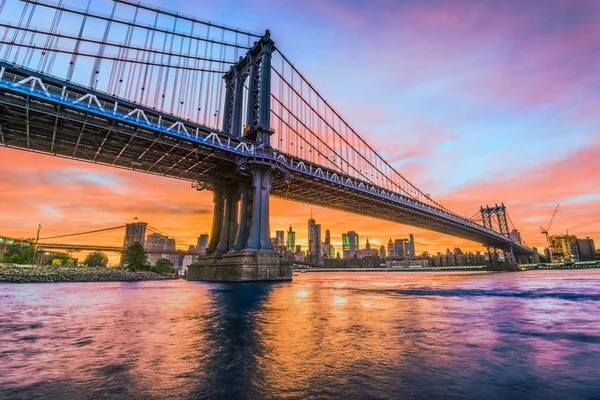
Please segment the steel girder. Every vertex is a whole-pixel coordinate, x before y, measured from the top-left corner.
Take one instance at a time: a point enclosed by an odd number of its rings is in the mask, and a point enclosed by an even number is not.
[[[147,123],[127,117],[138,110],[138,105],[129,103],[120,115],[91,105],[92,99],[84,88],[69,84],[69,90],[75,90],[77,101],[65,102],[55,94],[50,95],[39,90],[25,90],[4,84],[0,88],[0,145],[22,149],[192,181],[230,183],[240,179],[239,163],[259,156],[280,164],[288,172],[290,179],[275,183],[271,192],[274,196],[424,228],[482,243],[487,246],[506,248],[511,244],[507,238],[487,228],[443,210],[439,210],[342,173],[283,154],[259,149],[238,150],[244,143],[229,145],[230,136],[216,133],[205,127],[201,127],[204,136],[196,138],[169,130],[180,123],[185,131],[185,123],[177,120],[167,129],[160,125],[161,115],[151,109],[144,109],[149,116],[152,112],[159,122]],[[119,100],[98,92],[90,92],[105,105],[114,102],[115,111]],[[529,254],[530,250],[522,245],[514,245],[515,254]],[[74,104],[88,96],[89,106]],[[62,84],[49,79],[53,85]],[[172,116],[164,115],[165,120]],[[12,74],[23,73],[18,70]]]

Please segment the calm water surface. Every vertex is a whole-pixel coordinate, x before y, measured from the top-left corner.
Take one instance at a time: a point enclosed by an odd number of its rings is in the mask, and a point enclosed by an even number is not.
[[[209,284],[182,281],[130,283],[71,283],[14,285],[0,284],[0,398],[310,398],[577,399],[600,399],[600,270],[575,270],[494,274],[482,273],[308,273],[295,277],[293,283],[267,284]]]

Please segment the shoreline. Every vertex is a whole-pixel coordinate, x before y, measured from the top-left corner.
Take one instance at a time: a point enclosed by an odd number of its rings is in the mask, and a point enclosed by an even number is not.
[[[31,266],[15,265],[13,266],[0,266],[0,283],[50,283],[73,282],[133,282],[146,281],[169,280],[179,279],[176,274],[162,275],[149,271],[143,271],[133,272],[121,269],[99,268],[83,268],[51,266]]]

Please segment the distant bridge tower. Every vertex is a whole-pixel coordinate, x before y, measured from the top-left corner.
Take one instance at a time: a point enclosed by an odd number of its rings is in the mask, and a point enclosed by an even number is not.
[[[502,203],[500,206],[496,203],[494,207],[485,206],[480,208],[480,211],[484,227],[490,230],[495,231],[508,238],[511,239],[509,229],[507,214],[505,205]],[[509,242],[509,249],[501,249],[503,250],[506,263],[514,264],[513,241]],[[488,248],[488,252],[490,256],[490,262],[492,262],[492,255]],[[496,255],[496,251],[494,248],[494,255]]]
[[[125,236],[123,245],[123,249],[127,249],[132,243],[138,242],[143,245],[145,244],[145,240],[146,234],[147,223],[143,222],[134,223],[126,224]]]
[[[509,237],[509,232],[508,223],[505,204],[498,206],[497,204],[493,207],[486,206],[485,208],[481,207],[481,215],[484,227],[493,231],[497,231],[498,232],[505,237]]]

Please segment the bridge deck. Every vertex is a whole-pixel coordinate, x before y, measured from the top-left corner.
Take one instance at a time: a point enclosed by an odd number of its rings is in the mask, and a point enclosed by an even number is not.
[[[289,183],[280,182],[273,187],[272,194],[278,197],[428,229],[500,248],[508,248],[509,239],[478,224],[447,211],[436,208],[336,171],[329,170],[309,162],[278,153],[259,155],[252,145],[239,138],[230,137],[210,128],[179,119],[171,115],[161,114],[152,109],[79,86],[0,63],[0,146],[32,151],[196,182],[230,182],[243,178],[237,168],[239,161],[257,156],[273,158],[288,170],[292,178]],[[514,249],[516,254],[529,254],[531,249],[516,243]]]

